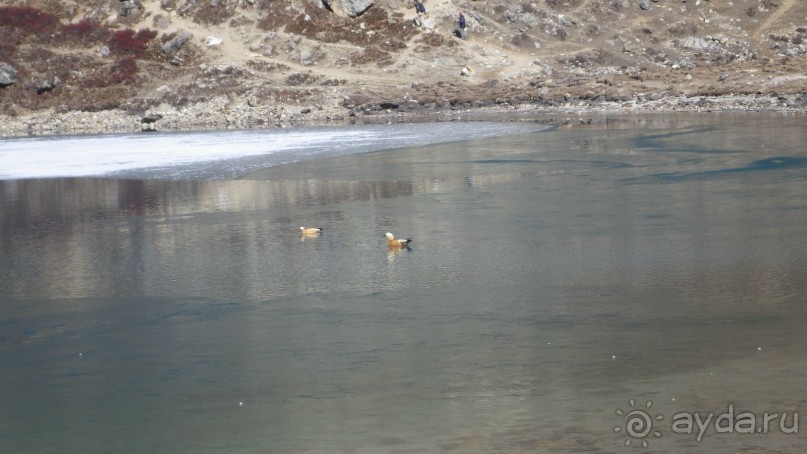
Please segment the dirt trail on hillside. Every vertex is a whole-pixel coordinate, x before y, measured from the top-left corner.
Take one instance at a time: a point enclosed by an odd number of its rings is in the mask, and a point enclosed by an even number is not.
[[[758,49],[762,50],[762,55],[769,51],[763,43],[766,32],[772,29],[779,19],[780,19],[787,13],[796,6],[799,0],[783,0],[779,7],[774,11],[749,35],[749,39],[754,43]]]
[[[804,1],[802,0],[783,0],[779,6],[759,27],[756,34],[761,35],[766,31],[771,28],[772,25],[794,7],[797,3],[797,1]]]

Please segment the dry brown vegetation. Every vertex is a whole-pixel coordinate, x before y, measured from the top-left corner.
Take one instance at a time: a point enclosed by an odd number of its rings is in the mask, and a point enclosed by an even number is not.
[[[289,0],[233,1],[229,0],[134,2],[135,8],[122,15],[122,2],[91,3],[68,0],[10,0],[0,8],[0,61],[16,69],[16,81],[0,89],[0,114],[19,115],[44,109],[98,111],[115,107],[137,113],[162,103],[179,106],[221,97],[250,96],[257,104],[330,102],[355,108],[400,103],[405,92],[424,107],[462,106],[528,102],[561,103],[576,100],[620,100],[649,93],[676,94],[780,93],[805,91],[803,76],[807,71],[807,29],[800,21],[807,12],[807,4],[794,0],[736,0],[732,2],[653,2],[644,10],[633,0],[544,0],[513,2],[498,0],[468,3],[464,8],[471,32],[468,41],[452,37],[458,6],[447,0],[430,0],[426,4],[433,27],[415,27],[412,5],[406,2],[378,3],[357,18],[340,17],[314,3]],[[182,30],[193,30],[193,37],[176,54],[166,55],[162,48]],[[206,35],[222,36],[226,44],[208,49],[201,42]],[[471,74],[460,75],[461,68],[473,68]]]

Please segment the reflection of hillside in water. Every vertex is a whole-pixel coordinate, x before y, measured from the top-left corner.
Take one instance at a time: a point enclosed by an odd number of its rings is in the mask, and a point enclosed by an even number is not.
[[[465,187],[481,187],[515,181],[536,176],[539,172],[528,171],[482,175],[426,178],[407,181],[344,181],[298,180],[264,181],[246,180],[224,181],[188,181],[85,179],[53,179],[8,181],[0,182],[0,195],[8,207],[0,218],[3,229],[25,228],[40,223],[58,224],[69,220],[127,215],[162,215],[169,216],[190,214],[325,205],[342,202],[381,199],[452,190]]]
[[[213,283],[223,294],[245,292],[259,298],[266,297],[276,291],[278,282],[264,282],[261,274],[280,263],[282,252],[278,247],[291,247],[290,241],[299,241],[296,234],[281,238],[266,238],[271,234],[297,227],[305,215],[298,210],[355,201],[370,201],[499,184],[532,176],[533,172],[513,172],[480,176],[429,178],[406,181],[322,181],[318,180],[246,181],[185,181],[90,179],[49,179],[0,182],[0,199],[4,204],[0,225],[3,239],[0,245],[2,255],[14,258],[14,263],[0,263],[7,279],[0,287],[0,293],[22,296],[35,294],[56,298],[100,297],[133,291],[154,294],[174,280],[176,286],[186,285],[189,294]],[[177,269],[196,267],[194,260],[204,261],[216,256],[233,267],[215,276],[206,269],[198,272],[188,281],[178,275]],[[311,287],[311,283],[280,270],[277,275],[286,289]],[[350,243],[367,240],[346,232]],[[194,258],[195,250],[211,255]],[[274,257],[275,265],[261,254]]]

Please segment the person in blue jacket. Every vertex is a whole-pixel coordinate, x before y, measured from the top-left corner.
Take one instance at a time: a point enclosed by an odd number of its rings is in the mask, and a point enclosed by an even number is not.
[[[460,11],[458,18],[457,24],[457,28],[455,32],[456,36],[465,39],[467,36],[466,22],[464,14]]]

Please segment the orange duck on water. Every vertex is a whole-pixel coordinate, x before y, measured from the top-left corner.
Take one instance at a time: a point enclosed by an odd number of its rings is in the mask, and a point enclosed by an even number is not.
[[[319,236],[324,229],[319,227],[311,227],[307,228],[302,226],[300,228],[300,235],[303,237],[312,237]]]
[[[385,235],[387,242],[389,248],[403,248],[408,247],[409,243],[413,241],[411,238],[405,239],[395,239],[392,233],[388,232]]]

